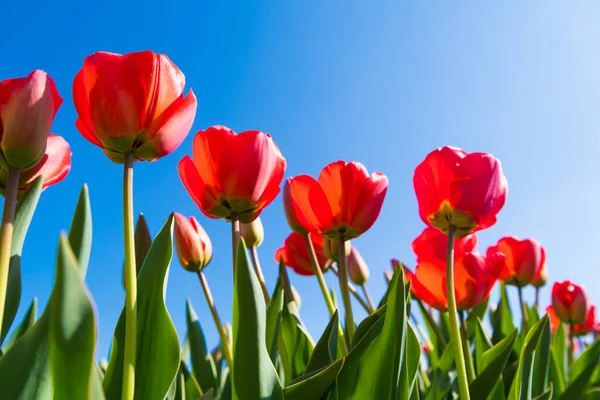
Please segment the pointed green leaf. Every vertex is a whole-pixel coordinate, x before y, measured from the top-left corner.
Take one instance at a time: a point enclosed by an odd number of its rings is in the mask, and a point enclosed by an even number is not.
[[[595,388],[597,389],[592,389],[586,392],[583,397],[582,400],[600,400],[600,388]]]
[[[189,372],[183,360],[180,364],[180,371],[183,376],[184,381],[185,397],[187,399],[198,399],[203,393],[194,375]]]
[[[421,355],[421,345],[415,332],[411,325],[407,324],[406,352],[404,361],[401,367],[401,380],[398,389],[398,394],[397,398],[400,400],[409,400],[412,394],[415,390],[415,386]]]
[[[551,328],[548,322],[543,330],[537,347],[535,353],[534,369],[532,379],[532,396],[540,396],[546,393],[547,391],[549,379],[550,359],[552,353],[551,350]],[[529,324],[537,323],[538,319],[536,321],[537,312],[533,309],[529,309]]]
[[[206,393],[199,398],[197,399],[200,400],[213,400],[214,398],[214,393],[212,389]]]
[[[558,398],[564,392],[565,386],[564,378],[558,366],[554,353],[551,353],[549,371],[549,381],[553,387],[553,392],[554,396]]]
[[[267,308],[266,335],[266,342],[270,357],[275,366],[278,354],[278,345],[280,330],[281,319],[284,302],[283,292],[280,280],[278,280]]]
[[[59,246],[55,285],[52,293],[51,302],[50,335],[50,360],[55,398],[74,399],[84,399],[89,398],[96,366],[94,356],[97,332],[95,323],[94,306],[87,290],[83,283],[83,279],[75,256],[65,236],[61,235]]]
[[[560,376],[562,382],[566,383],[568,377],[567,374],[568,367],[567,366],[567,330],[565,324],[561,322],[558,326],[554,333],[552,344],[552,351],[556,364],[558,376]],[[555,382],[555,393],[557,388]]]
[[[315,347],[303,375],[305,375],[317,370],[325,367],[335,361],[337,352],[338,326],[339,322],[338,311],[336,310],[325,330]]]
[[[595,369],[600,363],[600,340],[597,340],[593,345],[589,347],[577,358],[573,364],[569,374],[569,383],[567,388],[562,394],[560,398],[562,400],[574,399],[582,397],[583,393],[589,388],[590,381]]]
[[[284,389],[284,400],[295,400],[318,399],[326,393],[335,380],[342,368],[345,360],[342,358],[320,369],[315,370],[308,374],[300,377]],[[337,333],[333,335],[337,337]]]
[[[68,239],[73,252],[76,257],[82,278],[85,278],[87,271],[90,256],[92,239],[92,220],[88,189],[85,183],[81,190],[69,232]]]
[[[493,343],[497,343],[501,340],[509,335],[514,331],[515,327],[506,289],[506,285],[502,284],[500,286],[500,299],[497,308],[492,317],[493,335],[492,339]]]
[[[550,387],[545,391],[538,396],[533,399],[535,400],[548,400],[552,399],[553,395],[553,388],[551,384]]]
[[[140,213],[137,220],[135,227],[134,236],[134,243],[136,258],[136,269],[138,273],[140,272],[146,257],[151,247],[152,243],[152,239],[147,222],[143,213]]]
[[[379,319],[384,317],[387,309],[387,303],[381,307],[382,308],[377,309],[374,313],[366,317],[358,326],[352,339],[351,349],[357,346],[357,345],[363,338],[367,333]]]
[[[250,265],[244,240],[240,238],[236,256],[236,264],[233,306],[233,350],[234,362],[232,382],[233,400],[240,399],[283,399],[283,393],[276,371],[269,356],[269,352],[265,343],[266,331],[266,314],[262,292],[254,271]]]
[[[491,339],[486,329],[483,325],[479,317],[476,321],[477,325],[475,335],[475,355],[474,359],[476,366],[476,371],[478,375],[481,374],[484,369],[483,360],[483,354],[493,347]]]
[[[21,295],[21,276],[20,261],[23,244],[35,210],[37,206],[42,189],[42,175],[35,180],[18,201],[16,207],[11,248],[11,254],[9,272],[7,284],[7,289],[2,327],[0,334],[0,345],[3,343],[9,331],[16,316],[19,307]]]
[[[211,354],[207,349],[206,342],[201,326],[196,313],[192,306],[189,297],[186,301],[186,318],[188,337],[190,347],[191,363],[193,369],[193,373],[203,392],[207,392],[211,388],[216,388],[216,370],[214,361]]]
[[[34,324],[36,320],[37,316],[37,299],[35,296],[23,319],[21,323],[15,330],[10,338],[2,348],[2,353],[6,353],[25,332],[31,328]]]
[[[485,300],[480,303],[469,312],[466,320],[467,326],[468,338],[470,339],[474,337],[476,333],[477,327],[477,320],[483,320],[488,310],[489,300],[489,296]]]
[[[135,399],[144,400],[163,399],[168,392],[179,368],[180,362],[179,340],[165,304],[165,296],[168,273],[173,252],[172,239],[173,216],[170,215],[152,245],[137,279],[138,292],[137,305],[137,335]],[[125,322],[125,314],[122,312],[116,327],[110,354],[111,356],[104,380],[104,387],[108,399],[119,399],[121,395],[124,357]]]

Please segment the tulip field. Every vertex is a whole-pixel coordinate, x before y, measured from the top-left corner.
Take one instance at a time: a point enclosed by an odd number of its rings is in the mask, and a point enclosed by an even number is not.
[[[390,260],[384,297],[374,298],[368,288],[369,268],[352,240],[366,234],[379,218],[390,182],[385,173],[369,171],[360,161],[332,161],[316,175],[288,176],[286,159],[277,145],[278,136],[255,130],[237,132],[218,124],[191,134],[198,102],[179,68],[165,55],[144,51],[124,55],[100,52],[86,56],[73,79],[72,96],[77,115],[74,126],[89,143],[88,152],[104,152],[107,162],[122,165],[123,230],[113,244],[124,250],[123,281],[125,298],[109,353],[97,359],[98,317],[93,295],[85,283],[92,245],[92,209],[87,186],[82,187],[69,230],[60,234],[52,293],[40,312],[21,301],[21,254],[43,190],[59,184],[71,170],[71,148],[64,138],[49,132],[63,101],[50,75],[40,70],[0,81],[0,186],[4,200],[0,234],[0,399],[151,400],[293,400],[443,400],[600,399],[600,324],[582,282],[552,282],[546,263],[546,249],[535,239],[504,236],[486,250],[478,248],[477,233],[495,225],[506,202],[509,185],[499,160],[490,154],[446,146],[431,150],[414,169],[413,185],[422,227],[412,243],[415,260]],[[150,161],[158,163],[178,148],[190,134],[194,141],[178,164],[178,176],[199,212],[193,217],[174,211],[154,238],[143,216],[134,221],[134,169],[143,169]],[[197,280],[219,337],[218,346],[210,349],[192,302],[186,304],[186,335],[179,338],[165,300],[172,259]],[[231,231],[231,246],[218,251],[228,254],[234,280],[228,283],[233,294],[232,323],[222,319],[223,307],[215,301],[204,269],[212,262],[213,244],[203,225],[207,219],[221,220]],[[261,260],[257,250],[265,238],[260,214],[275,201],[282,201],[289,234],[274,254]],[[313,310],[298,309],[303,296],[315,296],[330,318],[324,332],[309,332],[302,319]],[[313,280],[315,293],[299,293],[289,282],[294,273]],[[261,264],[279,264],[276,288],[268,290]],[[540,287],[552,286],[551,300],[539,297]],[[332,290],[323,275],[335,276],[339,286]],[[492,289],[499,289],[499,302],[489,300]],[[535,293],[535,301],[528,302],[524,292]],[[26,310],[21,321],[16,318],[18,310]]]

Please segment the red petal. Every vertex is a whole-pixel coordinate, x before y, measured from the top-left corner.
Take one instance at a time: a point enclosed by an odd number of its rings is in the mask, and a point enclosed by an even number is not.
[[[302,224],[307,227],[309,231],[321,233],[331,229],[332,225],[332,214],[329,203],[326,196],[318,182],[312,177],[305,175],[301,175],[291,179],[289,182],[293,208],[295,212]]]
[[[195,166],[205,185],[214,189],[222,194],[222,185],[218,178],[221,167],[220,165],[225,148],[230,144],[231,140],[235,137],[235,133],[227,127],[221,126],[213,126],[204,131],[199,131],[194,138],[193,147],[193,157]]]
[[[212,218],[217,218],[224,217],[221,215],[217,215],[213,213],[218,204],[218,199],[210,188],[206,186],[194,163],[189,156],[185,156],[178,164],[178,168],[181,180],[193,200],[204,214]]]

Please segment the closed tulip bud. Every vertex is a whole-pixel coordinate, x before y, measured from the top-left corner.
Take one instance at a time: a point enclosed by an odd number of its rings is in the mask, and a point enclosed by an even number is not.
[[[298,311],[301,307],[302,301],[299,293],[294,286],[291,286],[291,290],[294,302],[295,302],[298,309]]]
[[[501,281],[508,285],[515,285],[521,287],[531,284],[540,276],[545,265],[545,251],[541,244],[534,239],[527,239],[521,240],[514,237],[508,236],[500,239],[495,246],[491,246],[488,250],[488,255],[499,252],[506,255],[505,262],[500,278]]]
[[[538,274],[534,279],[532,283],[532,285],[536,288],[540,288],[546,285],[548,278],[548,274],[546,264],[544,264],[538,273]]]
[[[208,265],[212,257],[212,245],[208,236],[197,220],[193,216],[189,219],[178,213],[174,213],[175,224],[174,225],[174,234],[175,244],[181,265],[187,270],[191,272],[198,272]]]
[[[240,228],[241,236],[243,237],[248,248],[259,247],[262,243],[264,239],[264,229],[259,216],[253,221],[249,223],[241,223]]]
[[[393,278],[393,274],[392,272],[388,270],[384,270],[384,276],[387,282],[387,283],[391,282],[392,278]]]
[[[57,111],[62,102],[52,79],[44,71],[36,70],[24,78],[8,79],[0,82],[0,162],[3,168],[15,168],[26,170],[38,164],[44,155],[51,126]]]
[[[331,260],[335,262],[339,262],[339,240],[324,238],[323,246],[326,256]],[[345,253],[347,258],[350,253],[351,249],[351,245],[349,241],[345,241]]]
[[[588,315],[590,304],[584,288],[567,280],[563,282],[556,282],[552,289],[552,305],[555,313],[560,320],[571,325],[583,323]]]
[[[352,282],[358,285],[362,285],[366,282],[369,277],[369,270],[367,265],[365,261],[360,254],[356,248],[352,246],[350,253],[348,257],[347,266],[349,276]]]

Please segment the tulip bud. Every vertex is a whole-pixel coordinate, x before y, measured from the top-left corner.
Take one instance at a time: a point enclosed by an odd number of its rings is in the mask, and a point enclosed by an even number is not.
[[[532,283],[532,285],[536,288],[540,288],[546,285],[548,278],[548,274],[546,264],[544,264],[538,273],[538,274],[534,279]]]
[[[243,237],[248,248],[259,247],[262,243],[264,239],[264,231],[262,223],[259,216],[255,220],[249,223],[241,223],[240,228],[241,236]]]
[[[554,311],[560,320],[571,325],[575,324],[579,324],[585,321],[589,311],[590,304],[584,288],[569,281],[560,282],[556,282],[552,289],[552,304]]]
[[[22,78],[10,79],[0,82],[0,164],[5,168],[15,168],[26,170],[36,165],[44,156],[49,133],[55,115],[62,102],[52,79],[43,71],[37,70]]]
[[[174,213],[174,234],[175,244],[181,265],[187,270],[191,272],[198,272],[208,265],[212,257],[212,244],[207,234],[194,217],[189,219],[178,213]]]
[[[295,302],[298,309],[298,311],[301,307],[302,301],[299,293],[294,286],[290,286],[291,288],[292,295],[294,302]]]
[[[291,194],[291,190],[290,183],[291,178],[288,178],[284,184],[283,193],[283,202],[285,215],[288,223],[290,227],[293,231],[302,235],[307,235],[308,231],[300,221],[295,209],[293,205],[293,198]]]
[[[324,238],[324,250],[327,257],[331,260],[335,262],[339,262],[339,241],[335,239]],[[345,254],[347,258],[350,253],[351,249],[351,245],[350,241],[345,241]]]
[[[369,271],[368,267],[366,263],[356,248],[352,246],[350,253],[348,257],[347,266],[349,277],[354,284],[362,286],[367,280],[369,276]]]
[[[393,277],[393,273],[392,272],[388,270],[384,270],[384,276],[388,284],[389,283],[390,283]]]

